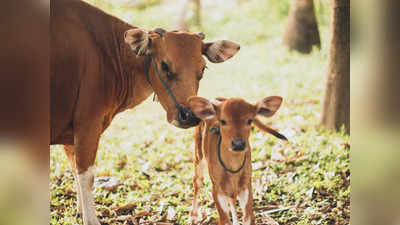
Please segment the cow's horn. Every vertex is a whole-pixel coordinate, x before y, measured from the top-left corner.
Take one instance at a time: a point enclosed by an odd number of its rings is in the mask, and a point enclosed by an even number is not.
[[[203,40],[205,39],[205,34],[201,32],[198,33],[198,34],[202,41]]]
[[[159,34],[162,38],[163,34],[167,31],[161,28],[155,28],[153,31],[158,34]]]

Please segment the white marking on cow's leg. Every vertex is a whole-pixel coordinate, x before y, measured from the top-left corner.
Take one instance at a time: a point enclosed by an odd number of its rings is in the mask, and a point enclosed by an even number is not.
[[[82,215],[82,205],[81,200],[80,189],[77,174],[76,162],[74,146],[72,145],[64,145],[64,147],[65,153],[68,159],[73,175],[76,188],[76,190],[78,214]]]
[[[220,205],[220,206],[225,213],[228,214],[229,212],[229,201],[227,197],[223,195],[218,195],[217,198]]]
[[[231,212],[233,225],[239,225],[239,224],[237,216],[236,207],[236,199],[230,199],[229,206],[230,204],[230,210]]]
[[[74,170],[73,174],[76,186],[77,202],[78,214],[82,215],[82,201],[80,188],[78,178],[76,170],[75,172]]]
[[[96,215],[94,202],[92,194],[92,189],[94,180],[93,167],[89,167],[88,170],[82,173],[78,174],[78,181],[81,195],[82,209],[82,216],[84,225],[100,225],[100,224]]]
[[[205,163],[205,159],[202,159],[199,163],[195,164],[195,179],[193,180],[194,190],[194,197],[192,207],[191,218],[191,222],[198,223],[202,221],[202,214],[200,209],[198,195],[201,188],[203,184],[203,174]]]
[[[238,197],[239,197],[240,206],[241,206],[243,213],[243,225],[250,225],[251,223],[251,217],[247,215],[252,212],[246,212],[246,207],[248,203],[249,197],[249,190],[247,189],[243,190],[245,191],[240,192]],[[245,218],[246,217],[248,218]]]

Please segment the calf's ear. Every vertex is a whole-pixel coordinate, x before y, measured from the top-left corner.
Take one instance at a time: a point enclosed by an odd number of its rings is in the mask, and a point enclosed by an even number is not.
[[[233,56],[239,51],[240,47],[240,45],[234,42],[227,40],[218,40],[220,41],[213,42],[203,43],[202,50],[202,54],[206,56],[210,62],[216,63],[220,63],[225,61],[232,57]]]
[[[261,115],[266,117],[270,117],[275,114],[275,113],[279,108],[282,102],[282,97],[278,96],[271,96],[263,99],[256,104],[256,111],[257,115]]]
[[[193,96],[189,98],[188,101],[189,106],[195,115],[202,120],[208,120],[214,118],[216,115],[216,113],[212,104],[210,101],[204,98],[196,96]]]
[[[149,54],[151,51],[151,45],[152,41],[149,32],[146,31],[138,28],[128,29],[124,34],[124,39],[125,43],[129,45],[136,55],[141,56]]]

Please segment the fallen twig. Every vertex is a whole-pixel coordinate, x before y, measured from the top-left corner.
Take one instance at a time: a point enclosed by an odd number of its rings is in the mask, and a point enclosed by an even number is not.
[[[258,206],[254,207],[254,210],[258,211],[261,210],[267,210],[276,209],[280,207],[276,205],[268,205],[266,206]]]
[[[271,210],[266,211],[267,214],[270,214],[282,211],[285,211],[289,209],[294,208],[294,206],[287,206],[289,207],[285,207]]]

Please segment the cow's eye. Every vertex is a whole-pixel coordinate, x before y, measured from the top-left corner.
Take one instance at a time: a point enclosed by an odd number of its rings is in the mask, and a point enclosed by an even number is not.
[[[168,64],[163,61],[162,60],[161,67],[162,71],[166,74],[168,80],[174,80],[176,78],[176,74],[172,73],[168,65]]]
[[[220,123],[221,121],[221,125],[226,125],[227,124],[225,120],[221,120]]]
[[[176,74],[175,73],[167,72],[166,76],[167,74],[167,79],[170,80],[175,80],[176,78]]]
[[[170,71],[168,64],[163,61],[162,60],[161,67],[162,71],[165,73],[171,72]]]
[[[249,119],[248,122],[249,126],[253,121],[252,119]]]

